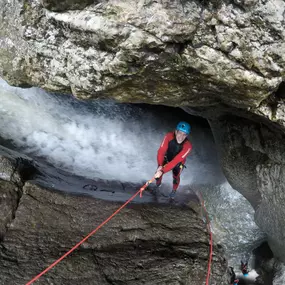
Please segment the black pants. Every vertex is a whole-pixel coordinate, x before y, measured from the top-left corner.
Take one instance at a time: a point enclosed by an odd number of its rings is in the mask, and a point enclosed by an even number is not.
[[[181,163],[179,163],[172,169],[173,183],[173,190],[177,190],[180,183],[180,175],[182,171],[185,166]],[[162,181],[163,175],[156,181],[156,185],[158,186],[160,185]],[[164,166],[167,162],[167,160],[164,160]]]

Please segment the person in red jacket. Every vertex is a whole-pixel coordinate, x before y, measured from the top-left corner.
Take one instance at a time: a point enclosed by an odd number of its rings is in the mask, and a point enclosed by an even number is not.
[[[178,123],[175,131],[170,132],[166,134],[161,144],[157,154],[157,159],[158,167],[154,176],[156,179],[156,185],[158,188],[161,184],[163,175],[171,170],[173,175],[173,189],[169,197],[174,198],[180,182],[180,175],[184,167],[185,161],[186,163],[186,158],[192,150],[192,146],[191,142],[187,138],[191,131],[190,125],[186,122],[183,121]]]

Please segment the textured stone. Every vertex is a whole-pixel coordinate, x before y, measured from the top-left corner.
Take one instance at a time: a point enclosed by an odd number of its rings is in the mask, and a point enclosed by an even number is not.
[[[26,86],[39,86],[48,90],[60,92],[71,92],[81,99],[111,97],[123,102],[142,102],[192,108],[204,116],[212,118],[211,123],[220,152],[225,173],[230,183],[248,199],[256,210],[256,218],[258,223],[276,246],[275,253],[283,252],[284,244],[283,203],[284,129],[285,123],[284,96],[279,88],[283,85],[285,56],[284,31],[284,18],[285,2],[280,0],[256,1],[257,0],[212,1],[151,1],[111,0],[89,5],[89,1],[71,1],[34,0],[26,1],[7,0],[0,2],[0,74],[13,85]],[[241,115],[266,124],[267,127],[240,118],[227,116],[228,113]],[[75,8],[83,10],[71,10]]]
[[[284,260],[285,252],[284,240],[285,232],[285,223],[284,219],[285,211],[284,205],[285,201],[285,147],[284,143],[285,139],[284,135],[276,128],[272,124],[268,126],[258,123],[232,116],[227,116],[210,122],[218,147],[224,172],[231,185],[247,198],[255,209],[255,219],[260,228],[268,235],[270,245],[275,255]]]
[[[283,15],[285,5],[283,1],[273,0],[264,2],[256,1],[209,1],[205,2],[181,1],[143,1],[117,0],[96,2],[86,7],[86,1],[82,2],[81,10],[68,10],[61,13],[44,9],[41,2],[37,0],[19,2],[10,0],[0,4],[2,12],[0,20],[1,25],[0,66],[0,74],[12,84],[40,86],[48,90],[63,92],[71,92],[79,98],[102,98],[111,97],[124,102],[143,102],[176,106],[204,106],[222,103],[240,108],[255,108],[278,88],[284,74],[284,34]],[[45,5],[50,5],[52,10],[57,10],[57,5],[73,5],[78,0],[62,1],[43,0]]]
[[[37,170],[32,160],[26,156],[4,147],[0,145],[0,179],[11,182],[20,187],[22,187],[25,180],[29,179],[33,175],[37,172]]]
[[[13,219],[18,205],[18,201],[20,197],[20,193],[19,188],[12,183],[10,182],[4,181],[0,179],[0,241],[2,240],[6,232],[6,228],[8,227],[10,223]]]
[[[36,170],[32,163],[32,161],[23,155],[21,156],[15,152],[4,147],[0,146],[0,242],[5,235],[7,229],[14,218],[18,205],[20,199],[22,194],[22,187],[25,180],[33,174],[34,174]]]
[[[41,277],[40,281],[44,284],[128,284],[184,284],[199,285],[203,283],[206,278],[209,249],[209,237],[205,225],[195,212],[189,208],[171,205],[131,204],[64,260],[48,273]],[[95,228],[119,207],[119,203],[109,202],[93,198],[73,196],[55,191],[47,190],[31,184],[27,183],[15,218],[10,226],[0,249],[1,284],[18,284],[28,281],[64,253]],[[211,284],[226,284],[225,279],[226,263],[219,248],[214,245],[214,254]]]

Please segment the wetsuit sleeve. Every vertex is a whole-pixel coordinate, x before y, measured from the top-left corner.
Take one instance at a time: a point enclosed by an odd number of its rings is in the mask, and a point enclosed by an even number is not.
[[[172,133],[167,133],[164,138],[158,150],[157,155],[157,160],[158,166],[162,166],[164,162],[164,158],[167,150],[168,148],[169,141],[172,139],[173,135]]]
[[[186,160],[187,154],[188,156],[192,149],[192,144],[188,141],[186,141],[183,146],[182,150],[168,163],[163,167],[163,172],[165,173],[173,169],[177,164]]]

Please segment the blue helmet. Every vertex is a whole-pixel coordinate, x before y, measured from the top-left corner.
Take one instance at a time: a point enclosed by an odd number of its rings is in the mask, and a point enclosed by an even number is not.
[[[191,131],[191,126],[186,122],[182,121],[180,122],[179,122],[176,128],[176,130],[181,131],[187,134],[188,135],[189,135]]]

